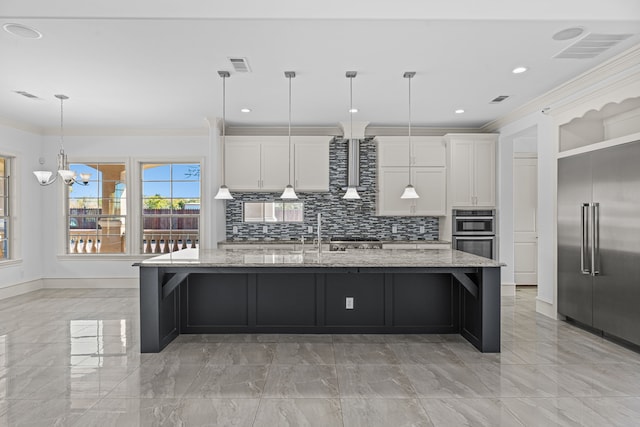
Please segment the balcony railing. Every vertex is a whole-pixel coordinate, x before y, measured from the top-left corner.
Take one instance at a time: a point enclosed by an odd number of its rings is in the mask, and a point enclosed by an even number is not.
[[[198,230],[144,230],[143,237],[143,253],[148,254],[157,254],[168,253],[188,248],[197,248],[199,244],[199,234]]]

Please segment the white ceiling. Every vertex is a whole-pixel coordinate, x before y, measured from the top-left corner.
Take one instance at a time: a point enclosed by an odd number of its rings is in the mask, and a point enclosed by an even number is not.
[[[384,0],[318,1],[281,0],[273,1],[249,0],[232,2],[153,0],[90,2],[83,0],[1,0],[0,24],[19,23],[38,29],[44,36],[37,40],[19,38],[0,30],[0,121],[54,132],[59,122],[59,101],[52,96],[60,92],[71,97],[65,104],[65,124],[68,128],[204,129],[205,118],[222,116],[222,81],[216,71],[229,70],[232,76],[227,81],[227,122],[233,126],[286,126],[288,114],[288,83],[282,72],[293,69],[298,75],[292,82],[293,126],[333,126],[348,119],[349,83],[344,71],[359,71],[353,82],[354,106],[361,110],[353,118],[379,126],[406,126],[408,118],[408,86],[403,71],[417,71],[412,83],[412,119],[415,126],[452,127],[481,127],[640,42],[640,3],[636,0],[541,0],[534,2],[521,0],[459,1]],[[553,59],[554,55],[579,39],[556,41],[550,37],[557,31],[574,26],[584,27],[585,33],[634,34],[631,38],[593,59]],[[235,73],[227,59],[231,56],[247,57],[253,72],[245,74]],[[488,101],[501,94],[511,98],[495,106]],[[521,64],[530,70],[516,76],[510,70]],[[27,91],[42,99],[30,100],[13,91]],[[463,115],[453,114],[458,107],[467,110]],[[240,113],[242,107],[252,108],[251,114]]]

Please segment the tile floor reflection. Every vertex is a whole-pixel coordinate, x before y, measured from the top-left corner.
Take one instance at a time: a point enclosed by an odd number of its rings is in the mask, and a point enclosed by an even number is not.
[[[457,335],[182,335],[159,354],[139,354],[139,303],[137,290],[107,289],[70,289],[66,290],[42,290],[0,301],[0,426],[325,426],[601,426],[637,426],[640,418],[640,355],[576,328],[535,313],[535,290],[518,290],[515,297],[504,297],[502,303],[502,353],[482,354]]]

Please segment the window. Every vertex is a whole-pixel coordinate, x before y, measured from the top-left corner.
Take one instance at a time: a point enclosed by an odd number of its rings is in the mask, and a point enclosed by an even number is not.
[[[0,261],[9,259],[11,258],[9,239],[11,230],[10,211],[10,188],[9,184],[10,174],[10,158],[0,156]]]
[[[142,228],[141,253],[164,253],[186,248],[197,247],[199,240],[200,200],[200,163],[142,163]]]
[[[286,202],[244,202],[244,222],[303,222],[303,202]]]
[[[125,165],[121,163],[76,163],[70,165],[70,169],[78,173],[91,173],[91,178],[87,186],[76,184],[68,188],[68,209],[67,224],[69,248],[67,253],[74,254],[109,254],[125,252],[125,225],[127,211],[125,177]]]

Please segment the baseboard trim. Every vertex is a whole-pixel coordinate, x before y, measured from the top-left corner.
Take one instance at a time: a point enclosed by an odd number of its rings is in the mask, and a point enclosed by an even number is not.
[[[15,285],[7,286],[9,287],[0,288],[0,300],[20,295],[37,290],[42,289],[44,286],[42,279],[38,279],[32,281],[20,283]]]
[[[514,283],[502,283],[501,286],[501,295],[504,296],[515,296],[516,292],[516,284]]]
[[[48,289],[71,288],[91,288],[95,289],[102,288],[132,288],[137,289],[139,286],[139,279],[137,278],[51,278],[43,279],[43,287]]]
[[[559,319],[558,314],[553,304],[538,297],[536,297],[536,312],[551,318],[557,320]]]

